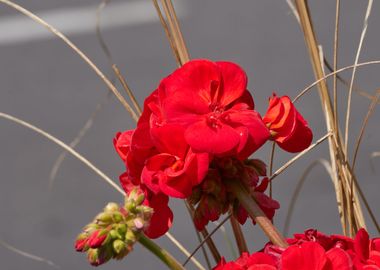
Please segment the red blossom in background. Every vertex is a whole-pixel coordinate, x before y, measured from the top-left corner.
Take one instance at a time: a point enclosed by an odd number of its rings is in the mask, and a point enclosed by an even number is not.
[[[256,252],[251,255],[244,253],[236,261],[227,263],[223,258],[219,264],[213,270],[257,270],[261,269],[268,270],[367,270],[380,270],[380,262],[379,258],[380,251],[379,247],[380,239],[377,238],[370,240],[367,232],[361,228],[354,239],[348,237],[337,235],[328,236],[314,230],[308,230],[303,234],[295,234],[294,238],[286,239],[290,245],[287,249],[280,248],[268,243],[261,252]]]
[[[263,119],[264,123],[267,125],[271,132],[273,140],[284,150],[292,153],[301,151],[307,148],[311,143],[313,136],[311,129],[308,127],[307,123],[301,115],[296,109],[294,105],[288,96],[278,97],[274,94],[269,101],[269,107]]]

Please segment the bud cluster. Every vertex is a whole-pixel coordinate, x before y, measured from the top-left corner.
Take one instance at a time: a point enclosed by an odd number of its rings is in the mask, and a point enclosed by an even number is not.
[[[126,196],[124,206],[121,206],[115,203],[108,203],[102,212],[98,214],[92,222],[85,227],[82,233],[78,235],[75,244],[75,249],[79,252],[87,252],[88,259],[91,265],[96,266],[103,264],[113,258],[119,260],[125,257],[133,248],[134,243],[138,240],[143,230],[149,226],[149,222],[153,213],[153,209],[142,204],[145,198],[144,194],[135,189]]]
[[[202,183],[193,189],[193,193],[188,200],[191,205],[195,206],[194,219],[195,224],[198,230],[202,230],[207,225],[209,221],[214,221],[219,219],[220,215],[225,214],[229,209],[233,209],[233,213],[241,224],[245,223],[248,216],[246,211],[239,203],[233,194],[229,192],[225,185],[225,181],[240,181],[243,185],[257,201],[269,218],[273,218],[274,210],[278,208],[278,203],[272,200],[263,193],[267,187],[268,179],[264,177],[259,185],[260,177],[266,176],[266,164],[257,159],[249,159],[242,161],[235,158],[218,158],[213,161],[207,174]],[[264,208],[269,205],[268,209]]]

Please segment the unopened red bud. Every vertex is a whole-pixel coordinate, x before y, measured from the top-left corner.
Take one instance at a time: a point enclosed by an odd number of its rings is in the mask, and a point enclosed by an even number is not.
[[[108,234],[108,230],[104,229],[105,230],[98,230],[92,233],[88,239],[88,245],[92,248],[97,248],[103,245],[104,242],[105,244]]]
[[[108,203],[104,209],[105,212],[111,212],[118,211],[119,209],[119,205],[117,203],[111,202],[109,203]]]
[[[88,247],[87,242],[88,242],[88,238],[86,234],[82,234],[78,236],[76,241],[75,243],[75,247],[76,251],[80,252],[84,252],[86,251],[86,247]]]

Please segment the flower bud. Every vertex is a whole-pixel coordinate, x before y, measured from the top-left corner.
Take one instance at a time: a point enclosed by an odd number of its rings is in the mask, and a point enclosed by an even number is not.
[[[101,212],[103,213],[98,214],[95,219],[100,222],[108,224],[112,222],[112,216],[111,214],[106,212]]]
[[[123,219],[123,215],[119,212],[114,212],[112,215],[113,222],[116,223],[121,222]]]
[[[137,240],[135,233],[131,230],[128,230],[125,235],[125,240],[128,244],[132,244],[136,242]]]
[[[106,229],[102,230],[98,230],[92,233],[88,239],[88,243],[91,248],[97,248],[103,245],[103,244],[107,242],[106,240],[108,236],[108,230]]]
[[[87,241],[88,243],[88,238],[86,234],[80,234],[77,238],[76,242],[75,243],[75,250],[79,252],[84,252],[86,248],[86,245],[88,249]]]
[[[109,203],[108,203],[104,209],[105,212],[111,212],[118,211],[119,209],[119,205],[117,203],[111,202]]]
[[[141,205],[145,199],[145,197],[144,193],[140,190],[135,188],[130,192],[126,198],[126,202],[129,201],[135,201],[133,202],[137,205]]]
[[[110,237],[113,239],[123,239],[123,236],[116,230],[112,229],[109,233]]]
[[[122,240],[116,239],[118,240],[113,241],[112,246],[113,246],[113,250],[114,250],[116,254],[119,254],[126,250],[127,246],[126,246],[125,242],[122,241]]]

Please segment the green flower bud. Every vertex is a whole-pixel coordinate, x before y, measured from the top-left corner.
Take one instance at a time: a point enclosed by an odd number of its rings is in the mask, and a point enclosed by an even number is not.
[[[119,212],[116,212],[112,214],[112,217],[113,221],[117,223],[123,221],[124,216]]]
[[[108,224],[112,223],[112,216],[111,214],[106,212],[101,212],[103,213],[98,214],[95,219],[100,222]]]
[[[118,211],[119,209],[119,205],[117,203],[111,202],[109,203],[108,203],[104,209],[105,212],[111,212]]]
[[[114,241],[113,242],[112,244],[114,252],[117,254],[123,253],[123,251],[125,251],[127,247],[126,243],[121,240],[118,239]]]
[[[126,234],[125,235],[125,239],[126,243],[130,244],[130,245],[135,243],[137,240],[135,233],[131,230],[127,230]]]
[[[117,230],[113,229],[109,232],[110,237],[113,239],[123,239],[123,237]]]

